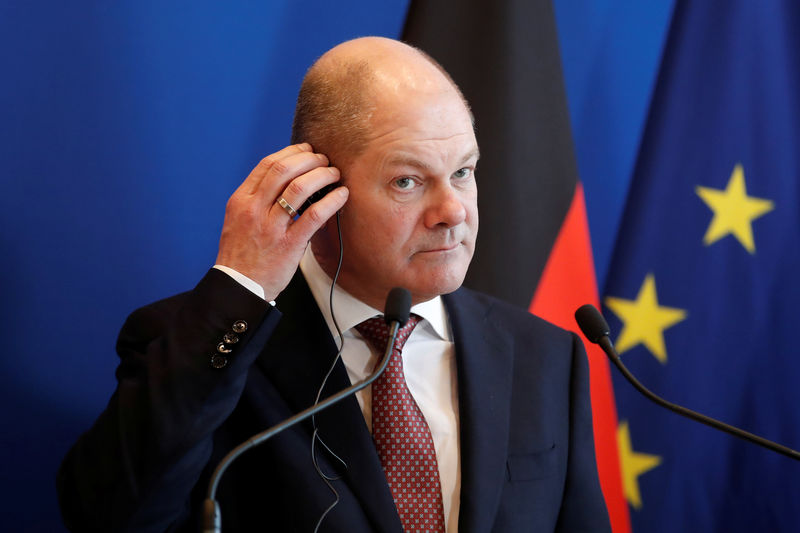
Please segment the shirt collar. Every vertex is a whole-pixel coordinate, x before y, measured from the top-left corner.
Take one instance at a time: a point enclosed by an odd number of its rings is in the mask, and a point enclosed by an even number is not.
[[[339,338],[331,314],[329,302],[330,290],[332,280],[322,269],[315,257],[309,244],[300,263],[300,268],[334,339],[338,342]],[[367,319],[383,314],[383,311],[375,309],[357,299],[337,285],[334,289],[333,303],[339,327],[343,333]],[[412,306],[411,312],[421,316],[439,338],[446,341],[451,340],[447,316],[441,297],[437,296],[431,300]]]

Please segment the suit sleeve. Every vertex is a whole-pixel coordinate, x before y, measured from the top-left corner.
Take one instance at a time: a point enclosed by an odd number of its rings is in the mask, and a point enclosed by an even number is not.
[[[577,335],[572,334],[573,342],[570,385],[570,426],[568,470],[563,500],[556,529],[559,532],[611,532],[607,510],[599,482],[595,458],[589,380],[588,360],[582,343]]]
[[[166,531],[186,519],[190,495],[209,459],[212,449],[212,434],[232,412],[243,390],[248,370],[257,357],[280,318],[280,312],[241,286],[223,272],[212,269],[191,292],[139,309],[129,317],[120,334],[117,346],[120,362],[116,374],[118,385],[107,407],[89,431],[82,436],[67,454],[57,476],[59,499],[65,524],[74,531]],[[231,351],[212,365],[211,360],[226,333],[238,330],[236,341],[222,347]]]

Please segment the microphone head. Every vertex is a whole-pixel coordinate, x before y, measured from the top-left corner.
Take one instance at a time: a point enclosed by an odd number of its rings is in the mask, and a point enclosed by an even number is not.
[[[400,287],[396,287],[391,289],[387,297],[385,307],[384,317],[387,324],[396,321],[402,327],[408,321],[410,312],[411,302],[411,294],[407,289]]]
[[[592,304],[586,304],[577,309],[575,313],[575,319],[581,330],[587,339],[591,342],[597,344],[601,338],[610,334],[610,329],[606,321],[600,312]]]

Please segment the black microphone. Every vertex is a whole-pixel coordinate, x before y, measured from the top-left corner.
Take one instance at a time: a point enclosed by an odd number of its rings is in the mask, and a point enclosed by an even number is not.
[[[372,374],[363,380],[341,391],[264,431],[255,435],[229,452],[220,462],[212,474],[203,510],[203,533],[221,533],[221,517],[218,503],[214,498],[221,477],[233,461],[243,453],[298,423],[318,413],[339,402],[369,385],[379,377],[386,369],[390,360],[397,333],[402,326],[407,322],[410,314],[411,300],[410,292],[406,288],[396,287],[389,292],[386,300],[384,316],[386,323],[390,326],[389,339],[383,358]]]
[[[391,290],[387,296],[384,314],[384,318],[387,324],[391,326],[393,322],[397,323],[399,328],[406,324],[410,316],[411,300],[411,294],[407,289],[400,287],[396,287]]]
[[[608,324],[598,310],[590,304],[585,304],[575,311],[575,318],[581,330],[589,341],[600,346],[612,362],[635,388],[646,397],[657,404],[681,415],[719,430],[761,446],[796,460],[800,460],[800,452],[794,450],[738,428],[667,401],[658,396],[643,386],[629,371],[622,362],[609,337],[610,330]]]

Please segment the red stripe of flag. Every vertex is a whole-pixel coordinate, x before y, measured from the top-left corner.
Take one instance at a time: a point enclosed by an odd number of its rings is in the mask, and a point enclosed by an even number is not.
[[[587,349],[590,371],[590,381],[596,456],[600,481],[610,517],[612,528],[615,533],[627,533],[631,531],[630,519],[623,495],[616,438],[617,418],[608,362],[602,350],[597,346],[588,342],[579,331],[574,320],[574,310],[587,302],[599,307],[599,299],[593,264],[590,239],[582,184],[578,182],[568,211],[551,252],[529,308],[530,312],[548,320],[559,326],[580,334]]]

